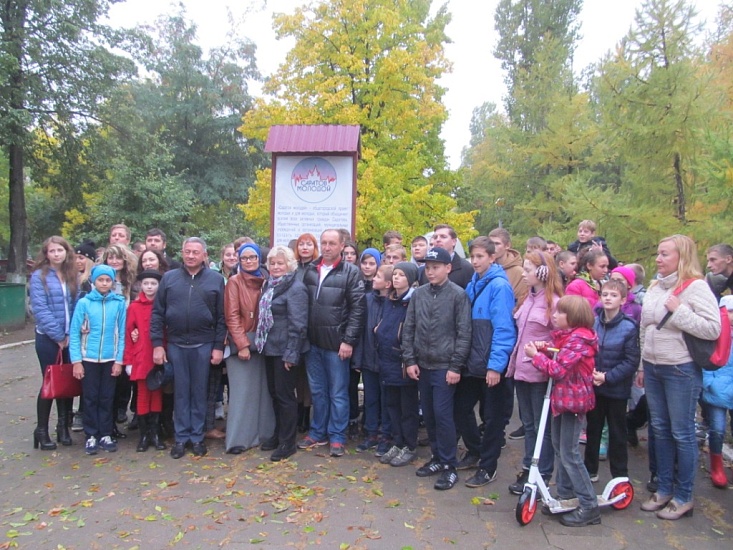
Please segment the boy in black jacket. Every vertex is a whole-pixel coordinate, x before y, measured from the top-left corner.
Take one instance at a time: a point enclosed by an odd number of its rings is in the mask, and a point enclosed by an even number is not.
[[[460,372],[465,365],[470,351],[472,330],[470,302],[464,290],[448,279],[451,268],[451,255],[443,248],[433,248],[426,253],[425,274],[429,283],[417,289],[414,293],[407,310],[402,339],[402,353],[407,375],[418,382],[422,410],[429,437],[432,453],[431,459],[416,471],[416,476],[425,477],[441,473],[434,486],[436,490],[444,490],[452,488],[458,480],[457,469],[457,441],[453,413],[455,388],[460,379]]]

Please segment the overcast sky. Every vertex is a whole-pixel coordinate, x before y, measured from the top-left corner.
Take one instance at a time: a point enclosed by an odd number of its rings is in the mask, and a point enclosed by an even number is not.
[[[442,134],[451,166],[456,169],[460,164],[461,151],[470,142],[469,124],[473,108],[487,101],[501,105],[505,87],[500,66],[491,54],[497,39],[493,18],[497,0],[449,0],[433,2],[434,8],[446,2],[453,17],[447,32],[453,43],[446,46],[446,54],[453,64],[453,72],[440,81],[448,90],[443,100],[449,111],[449,118],[444,126]],[[200,44],[206,48],[217,46],[227,30],[227,8],[236,16],[245,14],[242,32],[257,45],[257,63],[262,74],[268,75],[273,73],[294,43],[287,41],[276,41],[270,20],[273,12],[292,12],[294,7],[305,3],[301,0],[180,0],[186,5],[188,17],[198,25]],[[635,10],[642,5],[642,0],[616,0],[609,2],[598,0],[585,0],[581,19],[581,40],[576,51],[575,64],[578,70],[597,60],[623,37],[633,22]],[[112,7],[111,20],[115,25],[130,26],[151,22],[161,13],[177,11],[169,0],[127,0]],[[714,0],[695,0],[703,20],[713,23],[716,15],[718,2]]]

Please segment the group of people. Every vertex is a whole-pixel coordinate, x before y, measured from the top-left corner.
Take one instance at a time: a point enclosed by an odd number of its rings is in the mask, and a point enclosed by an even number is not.
[[[91,242],[73,249],[61,236],[45,240],[31,278],[30,297],[36,321],[36,349],[42,371],[59,359],[72,363],[84,389],[80,410],[88,454],[116,451],[119,378],[129,375],[140,433],[138,452],[166,448],[161,431],[168,410],[172,418],[172,458],[207,454],[206,437],[224,438],[227,453],[238,454],[258,446],[278,462],[302,450],[327,446],[331,457],[343,457],[350,434],[364,433],[355,452],[373,452],[381,463],[401,468],[416,460],[420,421],[425,425],[432,457],[415,471],[419,477],[436,476],[435,489],[454,488],[460,470],[474,470],[464,485],[478,488],[494,481],[516,397],[522,427],[508,437],[525,437],[523,467],[509,491],[522,494],[536,440],[543,439],[539,470],[547,481],[554,474],[558,499],[578,498],[579,507],[559,519],[566,526],[582,526],[601,522],[593,484],[599,477],[600,448],[607,432],[611,476],[627,476],[627,406],[633,385],[644,387],[650,416],[649,461],[654,491],[642,508],[670,521],[692,513],[698,454],[694,426],[699,398],[710,426],[711,476],[716,487],[727,484],[721,456],[727,410],[733,408],[733,364],[704,375],[687,350],[683,333],[714,340],[721,330],[717,298],[704,279],[694,241],[679,234],[662,240],[657,248],[657,275],[646,290],[642,266],[618,264],[591,220],[584,220],[567,250],[536,236],[528,240],[525,255],[512,248],[510,235],[503,227],[470,241],[466,260],[454,229],[446,224],[436,225],[430,237],[418,236],[410,242],[410,259],[398,231],[386,232],[383,251],[369,247],[360,253],[346,230],[328,229],[317,238],[309,233],[265,251],[244,236],[221,250],[220,263],[210,261],[206,243],[196,236],[184,240],[180,265],[166,256],[164,232],[149,230],[145,243],[130,244],[130,231],[123,225],[112,226],[109,246],[97,252]],[[708,270],[726,282],[714,292],[733,290],[733,247],[718,244],[707,251]],[[52,402],[39,395],[35,447],[55,449],[48,426]],[[72,400],[57,399],[57,443],[71,445]],[[228,405],[225,434],[215,426],[215,407],[220,398],[223,364],[228,378]],[[554,380],[551,400],[552,420],[543,434],[538,433],[544,395],[550,378]],[[149,380],[167,364],[174,380],[167,393]],[[588,440],[583,457],[578,446],[583,430]],[[733,312],[733,297],[725,295],[720,302]],[[361,430],[358,388],[363,387]],[[459,439],[467,451],[458,457]],[[299,426],[308,432],[297,441]]]

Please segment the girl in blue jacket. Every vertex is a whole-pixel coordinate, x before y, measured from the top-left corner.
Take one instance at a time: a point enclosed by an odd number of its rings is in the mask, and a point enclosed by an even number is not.
[[[720,488],[727,488],[727,477],[724,469],[722,455],[722,448],[726,427],[726,417],[728,409],[733,409],[733,352],[726,365],[715,371],[703,370],[703,388],[702,398],[707,406],[710,425],[708,435],[709,439],[710,469],[711,480],[714,486]],[[720,306],[727,309],[729,317],[733,325],[733,294],[721,297]]]
[[[35,263],[30,282],[30,300],[36,324],[35,348],[43,376],[49,364],[56,364],[58,354],[62,353],[62,362],[68,363],[69,324],[74,311],[78,290],[74,251],[65,239],[53,235],[44,241],[41,251]],[[34,432],[34,447],[43,450],[54,450],[58,446],[50,439],[48,428],[50,412],[54,400],[42,399],[39,391],[37,402],[37,426]],[[69,433],[72,399],[57,399],[58,422],[57,427],[57,441],[64,445],[71,445],[72,441]]]
[[[90,455],[96,454],[99,448],[109,452],[117,451],[116,442],[112,439],[115,378],[121,374],[124,350],[124,334],[126,318],[126,305],[124,296],[111,292],[115,279],[115,270],[106,264],[93,267],[91,278],[94,289],[79,301],[72,318],[70,330],[70,358],[73,364],[74,377],[82,380],[84,407],[84,428],[87,438],[85,452]]]

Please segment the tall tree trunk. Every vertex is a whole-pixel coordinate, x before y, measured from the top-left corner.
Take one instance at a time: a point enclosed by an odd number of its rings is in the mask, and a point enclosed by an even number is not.
[[[10,226],[10,243],[8,259],[8,281],[13,282],[24,282],[25,280],[28,239],[27,219],[24,190],[23,163],[23,145],[13,144],[9,148],[9,204]]]
[[[681,161],[680,154],[676,152],[674,155],[674,172],[677,191],[677,217],[682,223],[686,222],[686,200],[681,169]]]

